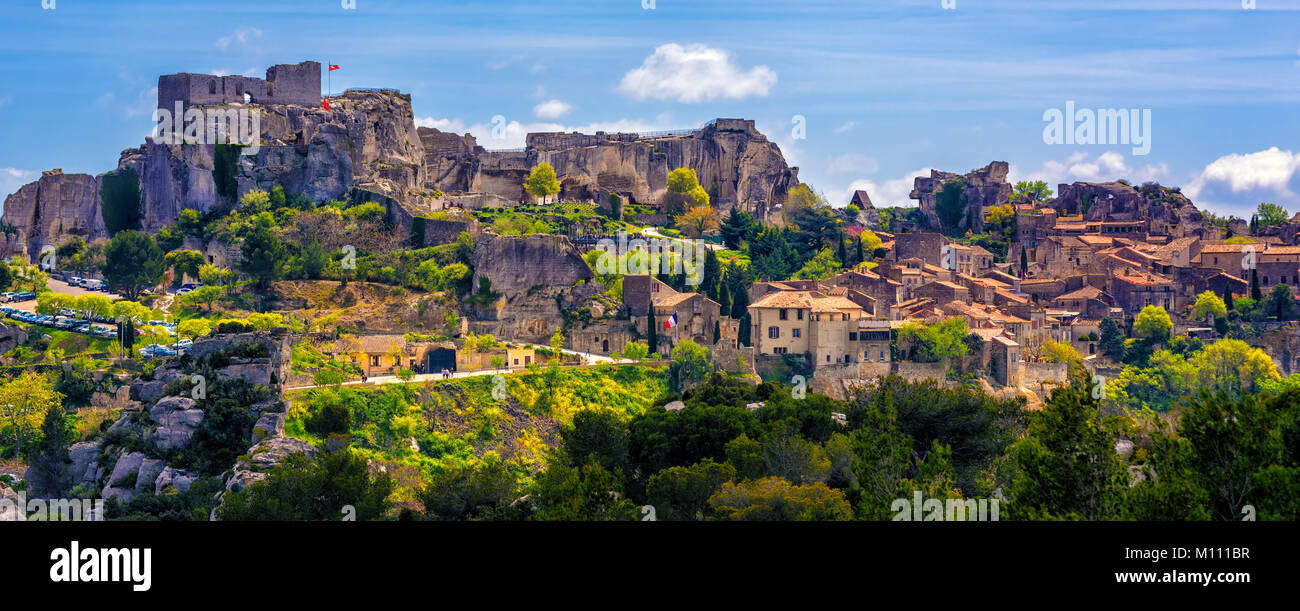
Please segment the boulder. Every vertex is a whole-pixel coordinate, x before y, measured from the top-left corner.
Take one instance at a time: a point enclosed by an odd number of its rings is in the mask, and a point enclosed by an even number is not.
[[[115,499],[123,503],[129,502],[137,493],[139,471],[145,459],[144,455],[139,452],[122,453],[109,476],[108,485],[101,493],[101,497],[106,500]]]
[[[146,380],[138,379],[130,384],[130,399],[146,403],[151,403],[158,400],[162,395],[166,387],[166,382],[159,380]]]
[[[196,401],[187,397],[167,397],[158,401],[150,411],[151,418],[157,425],[151,436],[160,450],[169,450],[185,446],[204,419],[204,412],[196,407]]]
[[[162,494],[168,487],[173,488],[180,492],[184,492],[188,490],[190,486],[199,476],[197,472],[175,469],[170,466],[166,466],[159,474],[154,483],[154,494]]]
[[[98,482],[103,474],[98,462],[101,451],[100,443],[96,442],[81,442],[74,444],[68,449],[72,463],[70,469],[72,480],[72,485],[85,484],[94,484]]]
[[[254,425],[251,435],[250,443],[256,444],[268,438],[281,437],[284,435],[284,425],[286,414],[282,412],[278,413],[263,413]]]

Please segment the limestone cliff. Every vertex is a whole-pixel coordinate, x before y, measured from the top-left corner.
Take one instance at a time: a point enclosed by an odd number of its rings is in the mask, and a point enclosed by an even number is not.
[[[755,129],[752,120],[719,119],[698,130],[661,135],[613,134],[529,134],[525,151],[491,152],[484,149],[469,135],[462,136],[420,127],[430,188],[455,193],[487,194],[508,202],[525,201],[522,184],[531,168],[542,161],[553,165],[561,183],[560,199],[603,202],[610,192],[628,196],[633,203],[659,205],[665,195],[668,172],[681,167],[695,169],[701,185],[710,193],[714,205],[722,214],[737,206],[763,219],[785,202],[787,191],[798,183],[797,169],[788,166],[778,147]]]
[[[409,98],[397,92],[351,90],[331,100],[331,109],[283,104],[263,106],[254,104],[246,107],[261,111],[261,147],[255,155],[239,155],[234,174],[239,196],[253,189],[270,189],[280,184],[289,192],[300,192],[317,201],[343,198],[355,187],[405,201],[418,199],[424,181],[424,150],[415,129]],[[218,195],[214,177],[214,145],[159,144],[150,140],[140,147],[123,151],[116,171],[131,167],[139,177],[143,230],[153,232],[175,221],[181,209],[190,208],[205,211],[224,203]],[[33,255],[45,244],[57,245],[74,235],[90,240],[107,236],[100,210],[99,188],[103,178],[81,174],[65,175],[54,169],[7,198],[2,220],[15,226],[21,235],[15,245]],[[240,104],[227,104],[227,108],[245,108]]]
[[[1062,214],[1082,214],[1087,221],[1145,221],[1149,232],[1177,237],[1201,236],[1204,230],[1204,216],[1187,197],[1177,190],[1152,183],[1136,188],[1121,182],[1098,183],[1077,182],[1058,186],[1057,197],[1047,204]]]
[[[591,282],[593,274],[567,237],[550,235],[502,236],[486,232],[477,239],[472,261],[474,269],[473,287],[478,291],[482,277],[488,280],[494,298],[489,303],[479,304],[474,311],[474,331],[516,340],[546,343],[553,332],[564,324],[564,311],[573,310],[587,303],[604,289],[599,284]]]
[[[909,197],[917,200],[929,228],[940,229],[941,225],[936,208],[939,195],[949,183],[959,183],[965,207],[957,228],[971,229],[977,233],[983,231],[983,215],[978,213],[983,207],[1007,204],[1012,194],[1012,187],[1006,180],[1009,169],[1008,162],[996,161],[985,167],[963,175],[932,169],[930,177],[917,177],[914,181],[914,188]],[[972,219],[975,226],[969,226]]]
[[[57,246],[63,240],[73,236],[80,237],[88,241],[103,234],[103,223],[99,203],[100,184],[96,177],[85,174],[64,174],[60,168],[43,172],[41,178],[24,186],[5,199],[2,221],[17,229],[17,235],[7,243],[14,254],[28,254],[33,257],[46,245]]]

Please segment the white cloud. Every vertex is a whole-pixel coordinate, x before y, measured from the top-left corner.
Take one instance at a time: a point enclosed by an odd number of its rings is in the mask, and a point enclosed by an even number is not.
[[[1107,182],[1119,179],[1126,179],[1136,185],[1144,182],[1168,180],[1171,172],[1166,164],[1148,164],[1142,167],[1130,167],[1123,154],[1115,151],[1107,151],[1090,159],[1085,151],[1073,153],[1063,160],[1047,160],[1038,168],[1023,175],[1018,166],[1012,165],[1009,169],[1007,181],[1011,182],[1043,180],[1055,191],[1058,184],[1077,182]]]
[[[1208,207],[1224,213],[1236,214],[1244,218],[1249,216],[1260,202],[1268,202],[1290,207],[1293,212],[1300,203],[1300,154],[1272,147],[1266,150],[1245,154],[1232,154],[1220,157],[1209,164],[1185,186],[1184,193],[1202,208]]]
[[[909,172],[901,178],[887,180],[882,183],[867,179],[860,179],[852,182],[843,190],[828,197],[832,204],[838,206],[844,206],[848,204],[856,190],[866,190],[874,206],[879,207],[904,206],[913,206],[917,203],[909,198],[916,177],[930,176],[931,168],[923,168]]]
[[[856,153],[850,153],[832,157],[826,166],[826,171],[831,174],[874,174],[880,170],[879,162],[875,158]]]
[[[573,109],[572,105],[558,99],[552,99],[543,102],[534,107],[534,116],[546,119],[557,119],[567,114]]]
[[[238,26],[232,34],[218,38],[215,44],[216,47],[223,50],[228,49],[232,43],[247,44],[251,41],[261,38],[263,32],[255,26]]]
[[[619,91],[640,100],[652,99],[694,103],[709,101],[719,98],[730,99],[741,99],[751,96],[766,96],[777,81],[777,73],[762,64],[745,71],[736,65],[726,51],[699,44],[684,45],[670,43],[658,47],[640,66],[628,72],[617,87]]]
[[[855,128],[857,125],[856,121],[849,120],[832,131],[836,134],[841,134],[849,131]]]
[[[0,211],[3,211],[2,204],[4,199],[24,185],[36,180],[40,177],[40,171],[11,168],[0,168]]]

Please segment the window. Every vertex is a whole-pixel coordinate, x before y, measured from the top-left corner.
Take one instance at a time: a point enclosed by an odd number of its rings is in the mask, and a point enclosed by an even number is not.
[[[380,361],[381,357],[379,356],[371,356],[370,358],[371,362],[371,366],[380,366]]]
[[[779,319],[782,320],[787,320],[788,318],[788,310],[786,309],[781,309],[779,312]]]
[[[804,313],[802,309],[797,309],[796,312],[797,320],[803,320],[804,318]]]
[[[797,328],[793,328],[792,331],[792,337],[795,338],[800,338],[801,336],[801,329]]]
[[[849,341],[857,341],[858,337],[858,336],[857,332],[849,332]]]
[[[773,354],[777,354],[782,355],[787,353],[787,348],[783,347],[777,347],[773,349]]]
[[[886,355],[884,351],[880,351],[879,356],[879,361],[881,362],[885,362],[886,360]]]
[[[216,93],[216,84],[215,80],[210,80],[209,85],[209,94],[211,94],[215,95]]]
[[[768,330],[768,335],[770,339],[775,339],[780,337],[780,331],[779,327],[775,326],[771,326]]]
[[[826,362],[830,363],[830,356],[828,353],[826,356]]]

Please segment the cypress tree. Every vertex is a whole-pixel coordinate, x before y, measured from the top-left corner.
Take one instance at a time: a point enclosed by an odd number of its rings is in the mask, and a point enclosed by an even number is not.
[[[1262,298],[1262,294],[1259,282],[1257,268],[1251,268],[1251,281],[1250,285],[1251,297],[1257,304]]]
[[[750,332],[751,321],[750,314],[746,311],[740,319],[740,323],[738,335],[738,340],[741,345],[747,346],[751,346],[751,330]]]
[[[713,333],[713,344],[715,345],[719,342],[720,338],[720,321],[715,319],[715,325]]]
[[[838,243],[837,252],[838,259],[842,267],[849,268],[849,263],[847,259],[847,255],[846,246],[843,233],[844,232],[840,231],[837,240]]]
[[[1020,255],[1020,265],[1021,275],[1023,275],[1028,266],[1027,255],[1027,249],[1023,245]]]
[[[714,301],[718,301],[718,285],[721,279],[721,269],[719,261],[714,250],[708,248],[703,267],[701,284],[698,291],[705,294]]]
[[[1227,311],[1231,311],[1234,309],[1233,298],[1233,294],[1231,290],[1231,286],[1225,282],[1223,300],[1225,304]]]
[[[855,264],[859,264],[865,261],[864,245],[863,240],[860,234],[856,242],[856,259]]]
[[[741,290],[734,293],[731,308],[731,318],[740,319],[748,314],[748,295],[746,290]]]
[[[648,354],[653,354],[658,351],[657,336],[657,325],[654,308],[653,298],[651,298],[647,314],[648,335],[647,340],[647,348]]]
[[[717,302],[720,304],[720,314],[723,316],[730,316],[731,312],[731,303],[730,292],[726,282],[720,282],[718,291],[719,295]]]

